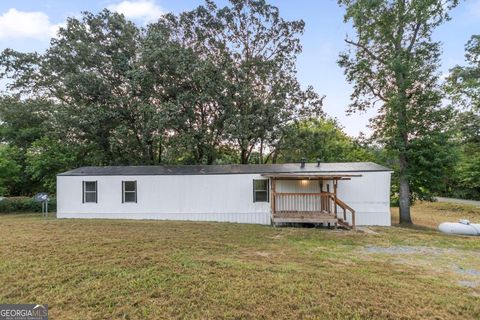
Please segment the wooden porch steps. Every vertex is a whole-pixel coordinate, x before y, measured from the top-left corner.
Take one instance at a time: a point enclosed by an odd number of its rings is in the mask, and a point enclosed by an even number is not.
[[[354,227],[347,222],[342,219],[343,218],[338,218],[338,224],[345,228],[349,230],[354,229]]]

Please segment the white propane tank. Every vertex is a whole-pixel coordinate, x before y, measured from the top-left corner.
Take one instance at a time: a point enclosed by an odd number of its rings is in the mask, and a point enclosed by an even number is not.
[[[460,221],[456,223],[450,222],[445,222],[440,224],[438,228],[440,231],[449,234],[469,235],[476,236],[480,236],[480,224],[471,224],[469,220],[460,220]]]

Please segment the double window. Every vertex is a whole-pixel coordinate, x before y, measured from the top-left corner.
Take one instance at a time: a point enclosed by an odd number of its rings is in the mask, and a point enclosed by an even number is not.
[[[97,181],[83,181],[83,197],[82,202],[85,203],[97,203],[98,201],[98,196]]]
[[[137,201],[137,181],[122,181],[122,203],[136,203]]]
[[[269,200],[269,180],[267,179],[254,179],[253,182],[253,201],[256,202],[268,202]]]
[[[82,203],[98,203],[98,185],[97,181],[83,181],[82,188],[83,189],[82,196]],[[137,181],[122,181],[122,203],[137,203]]]

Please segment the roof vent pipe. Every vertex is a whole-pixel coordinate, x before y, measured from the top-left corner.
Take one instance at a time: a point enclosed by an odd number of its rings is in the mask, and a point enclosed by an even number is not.
[[[320,167],[320,163],[321,161],[318,157],[316,161],[317,161],[317,167]]]
[[[305,166],[305,162],[306,162],[305,158],[301,158],[301,168],[304,168]]]

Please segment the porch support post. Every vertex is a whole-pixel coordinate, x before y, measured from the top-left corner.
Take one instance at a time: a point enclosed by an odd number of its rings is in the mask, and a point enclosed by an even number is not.
[[[338,180],[336,179],[333,180],[334,196],[334,213],[336,217],[337,215],[337,186]]]
[[[271,193],[272,191],[271,199],[271,203],[272,217],[274,216],[276,209],[276,204],[275,206],[276,200],[276,179],[272,177],[271,180]]]
[[[325,209],[323,193],[323,179],[320,178],[319,180],[320,192],[321,193],[320,198],[320,207],[321,207],[320,209],[322,214]]]

